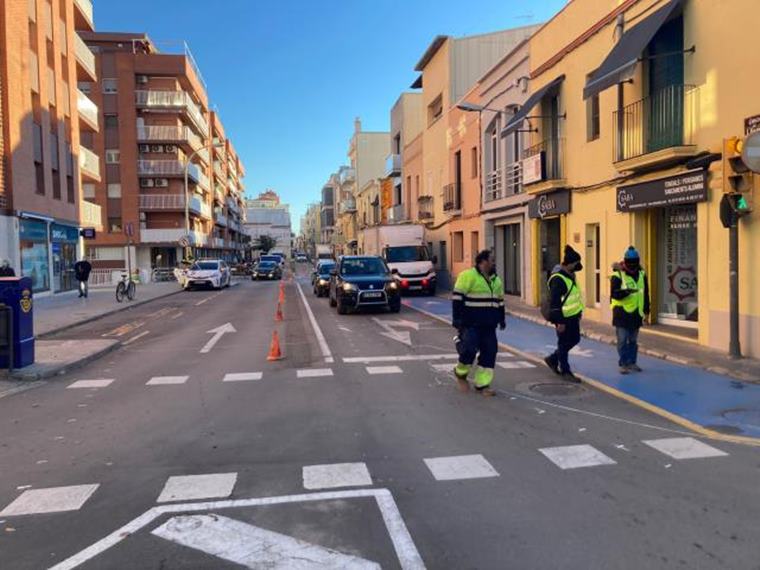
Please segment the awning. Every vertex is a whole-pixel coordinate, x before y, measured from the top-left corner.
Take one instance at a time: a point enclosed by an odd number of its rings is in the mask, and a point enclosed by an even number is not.
[[[533,93],[511,118],[505,127],[501,132],[501,137],[506,136],[518,128],[536,105],[547,95],[553,95],[557,93],[561,84],[565,77],[564,73]]]
[[[612,86],[629,80],[633,75],[642,53],[658,31],[682,3],[682,0],[672,0],[623,34],[601,65],[590,76],[584,88],[583,97],[586,99]]]

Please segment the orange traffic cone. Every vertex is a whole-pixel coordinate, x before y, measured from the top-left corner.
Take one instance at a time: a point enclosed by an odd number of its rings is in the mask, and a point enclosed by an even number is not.
[[[284,288],[281,288],[279,294],[279,303],[282,304],[285,302],[285,293]]]
[[[278,303],[276,312],[274,320],[278,322],[283,320],[282,306],[281,303]]]
[[[279,360],[283,358],[282,353],[280,347],[279,336],[276,330],[273,333],[269,353],[267,357],[267,361],[274,361]]]

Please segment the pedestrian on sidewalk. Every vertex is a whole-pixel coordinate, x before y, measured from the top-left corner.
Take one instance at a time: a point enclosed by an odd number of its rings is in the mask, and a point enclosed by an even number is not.
[[[504,304],[504,295],[502,281],[496,274],[490,251],[484,250],[477,255],[474,267],[464,271],[458,276],[452,295],[452,303],[453,325],[458,331],[457,349],[459,353],[459,359],[454,371],[461,392],[469,391],[468,375],[476,356],[478,356],[478,367],[474,376],[475,389],[482,395],[488,397],[496,395],[491,386],[498,347],[496,327],[504,330],[506,326]]]
[[[580,379],[573,374],[569,362],[569,352],[581,341],[580,326],[584,304],[581,292],[576,280],[576,272],[580,271],[583,267],[580,254],[570,246],[566,245],[562,263],[554,268],[548,280],[548,284],[550,299],[550,313],[549,319],[555,326],[557,338],[557,349],[544,360],[548,367],[565,380],[578,383]]]
[[[5,258],[0,266],[0,277],[15,277],[15,273],[14,269],[10,266],[10,262]]]
[[[611,306],[613,313],[613,325],[616,329],[617,341],[617,348],[619,356],[619,370],[622,375],[642,371],[637,363],[638,347],[638,334],[644,320],[644,316],[649,314],[650,308],[649,288],[647,276],[641,267],[639,252],[631,245],[626,251],[622,262],[613,264],[610,278],[611,292]]]
[[[92,267],[90,263],[87,259],[83,258],[78,261],[74,264],[75,277],[79,283],[79,297],[88,298],[88,282]]]

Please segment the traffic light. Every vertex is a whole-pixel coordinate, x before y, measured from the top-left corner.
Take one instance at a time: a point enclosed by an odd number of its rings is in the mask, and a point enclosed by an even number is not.
[[[729,195],[729,199],[736,214],[740,216],[751,212],[752,208],[754,185],[754,175],[742,157],[744,140],[738,137],[732,137],[724,140],[723,149],[723,191]]]

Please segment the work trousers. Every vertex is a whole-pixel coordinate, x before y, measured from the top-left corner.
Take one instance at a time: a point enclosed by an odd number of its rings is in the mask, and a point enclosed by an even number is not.
[[[495,327],[467,327],[461,331],[461,339],[458,346],[459,354],[459,362],[456,368],[458,375],[467,375],[477,355],[479,369],[475,374],[475,386],[480,389],[486,388],[491,384],[493,377],[493,370],[495,365],[498,348],[498,344]]]
[[[619,366],[624,367],[636,364],[638,352],[638,340],[639,328],[634,328],[616,327],[617,343],[617,348],[619,356]]]
[[[569,352],[581,341],[580,326],[580,318],[569,318],[564,323],[566,329],[562,332],[557,331],[557,348],[552,356],[557,362],[562,373],[567,373],[571,372],[569,361]]]
[[[80,280],[79,283],[79,289],[80,297],[82,296],[86,298],[88,295],[88,281],[86,280]]]

